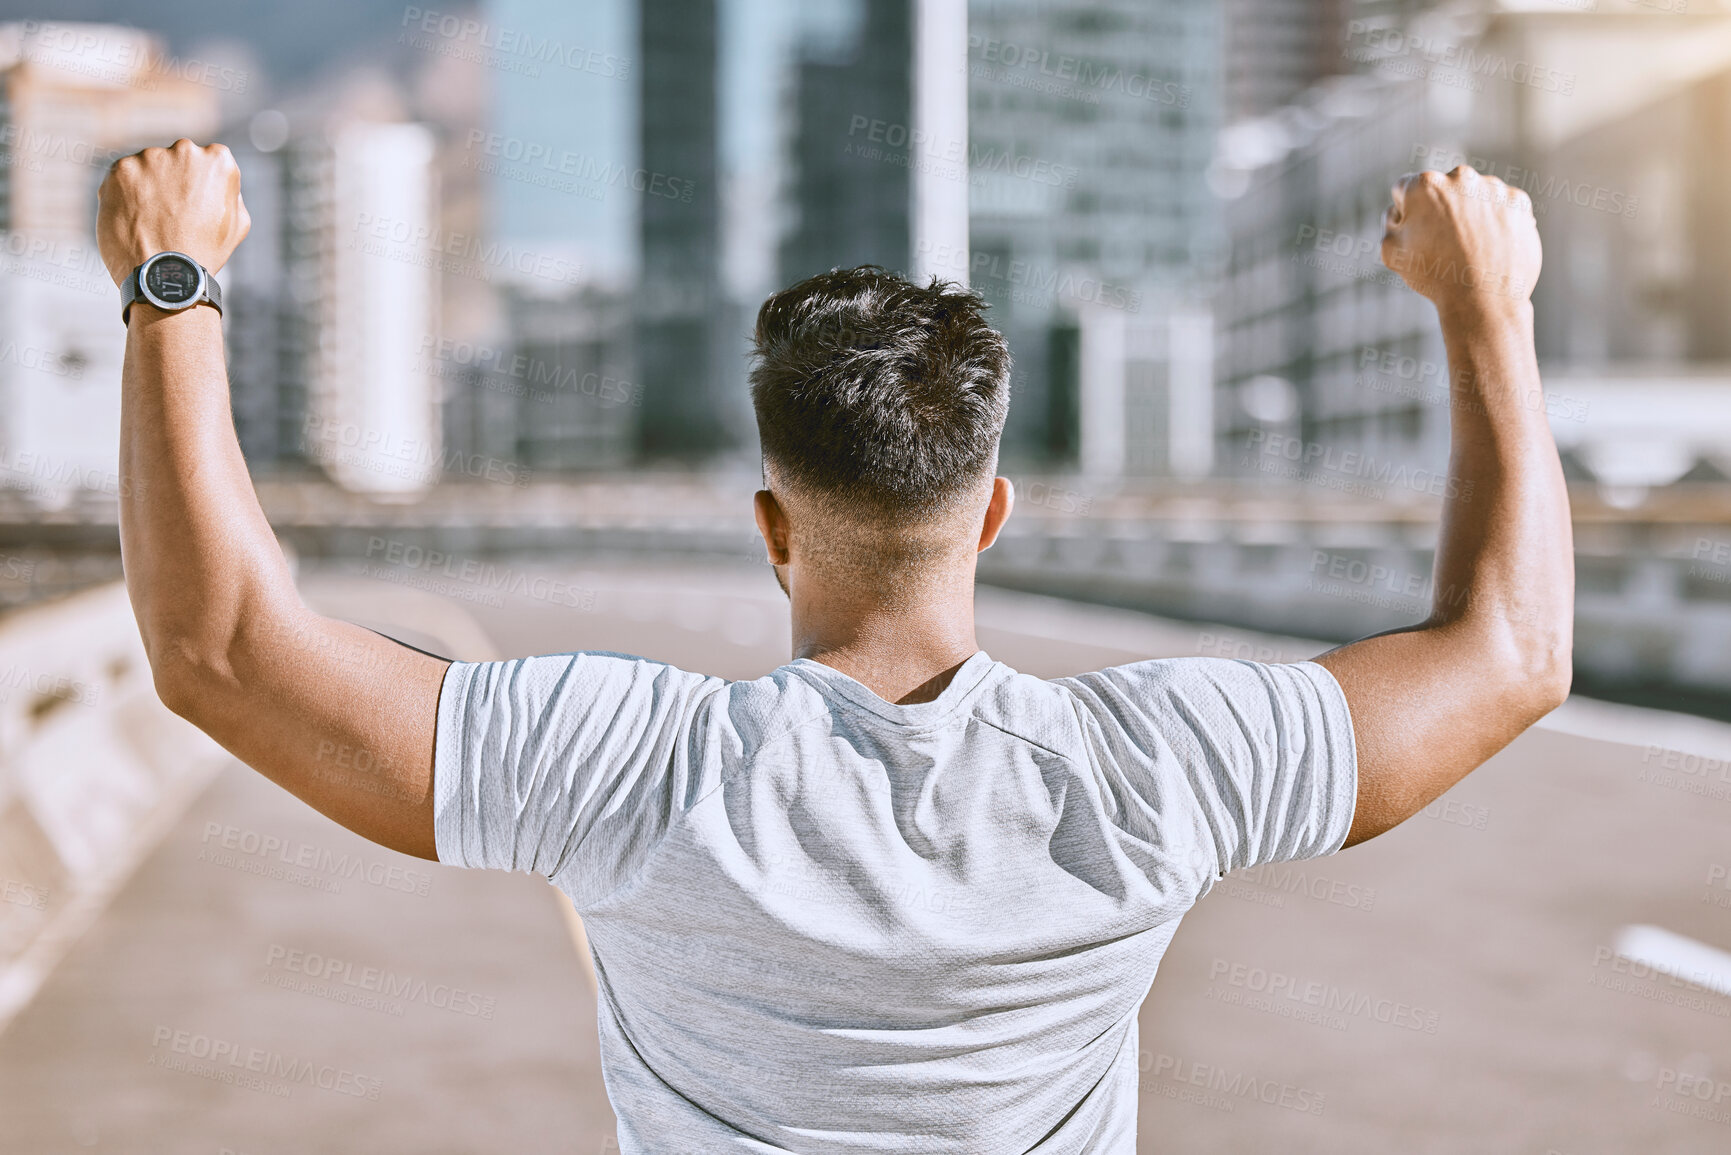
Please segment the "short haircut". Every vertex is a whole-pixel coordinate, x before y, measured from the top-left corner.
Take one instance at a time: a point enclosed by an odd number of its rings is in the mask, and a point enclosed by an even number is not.
[[[760,309],[755,328],[751,390],[765,461],[787,485],[843,515],[868,520],[920,520],[945,513],[974,492],[994,468],[1009,400],[1010,356],[1006,339],[986,323],[980,294],[935,278],[924,288],[879,267],[870,265],[819,274],[771,296]]]

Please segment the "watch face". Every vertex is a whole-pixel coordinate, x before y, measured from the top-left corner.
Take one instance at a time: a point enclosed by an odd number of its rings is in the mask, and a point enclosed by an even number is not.
[[[200,271],[197,265],[183,257],[168,255],[155,260],[144,273],[144,287],[150,295],[169,307],[192,302],[199,292]]]

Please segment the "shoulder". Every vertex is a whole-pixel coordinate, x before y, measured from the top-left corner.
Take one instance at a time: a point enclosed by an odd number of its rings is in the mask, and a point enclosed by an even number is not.
[[[553,708],[611,706],[619,709],[637,705],[657,714],[671,706],[691,706],[727,688],[725,679],[690,672],[663,662],[631,655],[601,651],[577,651],[479,663],[453,662],[447,679],[446,695],[467,712],[502,706]]]
[[[1199,699],[1227,697],[1251,700],[1334,684],[1330,674],[1314,662],[1273,664],[1241,659],[1189,656],[1136,662],[1057,680],[1058,684],[1084,702],[1109,706],[1122,702],[1193,697]]]
[[[1344,708],[1344,696],[1329,671],[1314,662],[1270,664],[1240,659],[1208,657],[1182,657],[1133,663],[1060,680],[1088,725],[1143,747],[1154,745],[1207,745],[1251,739],[1272,741],[1283,731],[1305,726],[1307,717],[1332,717]]]

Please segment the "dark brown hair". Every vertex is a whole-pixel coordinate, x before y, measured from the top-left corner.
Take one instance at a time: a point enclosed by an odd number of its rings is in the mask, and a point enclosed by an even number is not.
[[[758,313],[751,387],[764,458],[787,484],[842,513],[871,518],[917,518],[941,512],[970,491],[992,470],[1008,404],[1011,361],[1007,343],[984,319],[985,303],[977,293],[935,278],[924,288],[874,265],[816,275],[768,298]]]

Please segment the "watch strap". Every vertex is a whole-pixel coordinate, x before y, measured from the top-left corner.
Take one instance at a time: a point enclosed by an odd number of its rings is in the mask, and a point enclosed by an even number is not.
[[[120,287],[123,326],[128,323],[130,308],[141,296],[139,289],[139,277],[143,267],[139,265],[125,278]]]

